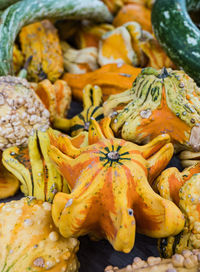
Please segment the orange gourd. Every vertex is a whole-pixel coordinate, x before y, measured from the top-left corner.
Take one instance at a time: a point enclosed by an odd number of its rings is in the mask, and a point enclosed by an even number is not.
[[[128,253],[133,248],[135,237],[135,221],[136,219],[138,232],[154,237],[168,236],[170,233],[177,234],[182,230],[184,224],[184,220],[180,211],[172,202],[163,199],[152,190],[148,182],[154,179],[167,164],[173,153],[173,147],[169,140],[169,135],[161,135],[156,138],[147,145],[141,146],[120,139],[114,138],[110,126],[110,118],[106,118],[101,124],[101,128],[95,120],[91,120],[91,124],[89,130],[89,147],[75,148],[68,137],[62,137],[59,144],[59,138],[56,147],[52,144],[49,151],[49,155],[52,159],[59,170],[68,182],[71,189],[71,194],[57,193],[54,199],[52,213],[53,219],[61,234],[65,237],[77,237],[83,235],[88,234],[94,239],[107,238],[114,248],[114,249]]]
[[[84,74],[74,74],[66,73],[63,78],[68,84],[72,90],[72,94],[77,100],[82,100],[83,96],[82,92],[84,88],[87,84],[98,85],[102,89],[103,95],[104,100],[106,100],[110,94],[114,94],[122,92],[132,86],[132,83],[141,71],[141,69],[126,64],[120,65],[122,64],[108,64],[92,72]]]
[[[151,19],[151,10],[145,7],[144,5],[140,4],[129,4],[124,6],[123,6],[119,12],[114,19],[113,24],[116,27],[123,25],[123,24],[128,22],[135,21],[139,23],[143,29],[147,31],[152,32]]]

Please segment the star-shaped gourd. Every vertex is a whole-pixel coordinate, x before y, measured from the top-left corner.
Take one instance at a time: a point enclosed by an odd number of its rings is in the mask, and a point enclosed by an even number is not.
[[[54,128],[59,129],[66,132],[70,132],[72,137],[77,135],[82,131],[88,131],[90,123],[90,118],[95,118],[95,120],[100,121],[104,117],[102,104],[103,100],[101,88],[97,86],[93,86],[89,84],[88,83],[83,90],[83,111],[77,115],[76,115],[71,119],[63,118],[59,117],[55,117],[53,123]]]
[[[110,118],[106,118],[101,122],[101,126],[93,119],[89,129],[89,146],[78,149],[73,146],[69,138],[65,137],[58,141],[57,147],[52,145],[49,151],[49,155],[57,166],[57,168],[67,181],[71,190],[71,194],[57,193],[54,199],[52,213],[53,219],[61,234],[65,237],[77,237],[82,235],[89,234],[93,239],[106,238],[111,243],[115,250],[122,251],[128,253],[134,246],[136,224],[138,232],[154,237],[160,237],[178,234],[182,229],[184,225],[184,218],[180,210],[170,201],[162,198],[154,192],[149,184],[165,167],[171,158],[173,153],[173,146],[170,142],[170,138],[167,134],[159,136],[144,146],[140,146],[120,139],[114,138],[110,126]]]
[[[133,84],[132,88],[122,93],[110,96],[108,100],[104,104],[104,116],[112,115],[112,121],[111,126],[114,132],[118,137],[141,144],[148,141],[161,134],[166,133],[170,135],[172,143],[175,145],[176,150],[187,149],[192,149],[196,151],[200,151],[200,116],[199,112],[200,102],[200,90],[192,79],[183,71],[179,71],[168,69],[157,70],[149,67],[144,69],[137,77]]]
[[[180,253],[184,250],[187,249],[191,250],[200,248],[200,186],[200,163],[198,163],[190,167],[181,172],[176,168],[169,168],[162,172],[162,173],[153,184],[153,188],[164,198],[172,201],[178,206],[185,216],[185,226],[182,232],[175,236],[171,236],[168,238],[164,238],[159,241],[159,246],[162,257],[169,257],[175,253]]]

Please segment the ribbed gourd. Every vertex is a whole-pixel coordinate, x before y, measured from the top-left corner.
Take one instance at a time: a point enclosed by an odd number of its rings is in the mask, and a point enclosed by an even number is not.
[[[200,121],[200,90],[192,79],[183,71],[168,69],[157,70],[152,68],[145,68],[133,83],[132,88],[120,94],[112,95],[109,98],[104,104],[104,112],[105,116],[112,115],[112,122],[111,126],[115,134],[123,139],[139,143],[147,142],[160,134],[166,133],[170,135],[173,143],[175,144],[176,150],[185,149],[189,149],[197,151],[200,149],[200,129],[199,125]]]
[[[161,135],[156,138],[147,145],[141,146],[119,139],[113,137],[113,133],[109,126],[111,122],[109,118],[102,119],[101,128],[96,120],[91,120],[88,137],[89,143],[88,147],[78,148],[74,147],[68,137],[62,137],[60,144],[52,144],[50,148],[49,155],[54,162],[57,168],[68,182],[71,190],[69,194],[61,193],[57,193],[54,199],[52,213],[53,219],[61,234],[65,237],[77,237],[83,235],[88,234],[94,239],[107,238],[116,251],[130,252],[134,244],[135,236],[135,230],[136,224],[138,232],[154,237],[159,237],[178,234],[182,229],[184,225],[184,219],[181,212],[174,203],[162,198],[152,190],[148,182],[152,182],[167,164],[171,158],[173,151],[173,146],[169,141],[170,139],[168,135]]]
[[[99,121],[104,118],[102,103],[103,101],[101,88],[95,85],[95,86],[89,85],[88,83],[83,90],[83,111],[80,113],[76,115],[71,119],[63,118],[58,117],[54,119],[53,125],[55,129],[57,129],[61,130],[65,132],[70,132],[71,136],[75,136],[79,134],[80,132],[84,131],[88,131],[91,119],[95,119],[95,120]]]
[[[181,172],[175,167],[166,169],[156,180],[153,185],[154,190],[160,194],[164,198],[173,201],[181,210],[185,217],[185,225],[182,231],[178,235],[174,235],[167,238],[160,239],[159,244],[160,255],[166,258],[173,256],[171,255],[176,253],[180,254],[184,250],[194,250],[200,248],[200,204],[200,193],[199,189],[200,185],[200,163],[197,164],[188,168]]]
[[[20,200],[0,204],[0,242],[1,246],[0,271],[18,272],[21,271],[40,272],[44,271],[55,272],[78,272],[79,264],[76,256],[79,246],[78,240],[74,238],[65,239],[59,234],[53,222],[51,215],[51,204],[46,202],[36,200],[32,197],[27,197]]]

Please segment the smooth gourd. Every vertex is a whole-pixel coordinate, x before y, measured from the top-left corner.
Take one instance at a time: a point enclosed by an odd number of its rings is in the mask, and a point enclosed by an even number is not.
[[[167,54],[177,66],[182,67],[186,73],[187,73],[195,80],[197,84],[200,84],[200,31],[195,25],[192,21],[190,17],[188,12],[193,10],[197,11],[200,7],[200,0],[157,0],[154,5],[152,11],[152,23],[154,32],[159,42]]]

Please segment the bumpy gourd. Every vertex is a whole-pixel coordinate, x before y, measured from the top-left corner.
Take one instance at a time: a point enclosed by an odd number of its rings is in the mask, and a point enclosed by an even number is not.
[[[186,271],[193,272],[199,272],[200,262],[199,258],[200,254],[200,250],[191,251],[187,250],[184,250],[181,254],[177,254],[173,255],[170,259],[162,259],[159,257],[154,257],[152,256],[148,257],[146,261],[141,259],[140,257],[135,257],[132,264],[125,267],[121,269],[116,268],[118,267],[107,266],[104,271],[107,272],[188,272]]]
[[[83,90],[83,107],[84,107],[83,111],[79,114],[73,117],[72,119],[60,118],[59,117],[55,118],[53,124],[54,128],[59,129],[66,132],[70,131],[72,136],[76,136],[77,135],[82,131],[88,131],[90,123],[91,118],[93,118],[98,121],[99,121],[104,117],[103,113],[102,102],[102,94],[101,90],[102,89],[97,86],[87,85]]]
[[[196,164],[196,163],[200,162],[200,152],[194,152],[186,150],[182,151],[179,155],[179,158],[181,162],[182,167],[187,168],[185,167],[189,167]]]
[[[126,64],[117,64],[114,63],[103,66],[95,71],[84,74],[72,74],[68,73],[64,74],[63,80],[65,80],[71,88],[73,96],[77,99],[81,101],[83,100],[83,91],[84,87],[88,84],[95,85],[99,86],[102,90],[103,95],[103,99],[106,100],[110,94],[115,94],[124,91],[132,86],[132,83],[135,79],[137,75],[141,72],[141,68],[136,68],[130,65]]]
[[[177,149],[192,149],[196,151],[200,149],[200,126],[199,128],[200,118],[199,110],[200,102],[200,90],[192,79],[182,71],[179,71],[168,69],[157,70],[152,68],[145,68],[134,82],[132,88],[120,94],[112,95],[104,104],[104,115],[114,114],[113,115],[111,127],[116,135],[124,139],[139,143],[146,142],[163,133],[168,133],[171,137],[172,141],[175,145]]]
[[[47,78],[53,82],[60,77],[64,70],[64,66],[62,52],[59,39],[56,28],[54,26],[49,20],[45,20],[40,22],[34,23],[27,26],[23,27],[19,35],[22,51],[26,59],[32,58],[30,63],[27,68],[27,77],[29,81],[33,81],[37,82]]]
[[[170,168],[162,172],[162,173],[158,178],[153,185],[153,188],[164,198],[173,201],[180,209],[183,213],[186,219],[184,228],[182,232],[176,236],[171,236],[160,240],[159,245],[160,252],[163,257],[169,257],[175,253],[180,253],[184,250],[187,249],[191,250],[200,248],[200,241],[199,237],[200,231],[200,216],[199,212],[200,206],[199,202],[200,196],[199,188],[200,186],[200,163],[197,164],[186,169],[182,172],[179,172],[177,168]]]
[[[137,223],[137,230],[142,233],[154,237],[167,236],[171,233],[176,234],[180,232],[184,225],[184,219],[179,209],[171,202],[162,198],[153,191],[148,182],[154,179],[157,175],[167,164],[173,153],[173,147],[169,140],[169,135],[160,135],[147,145],[141,146],[119,139],[113,137],[112,131],[109,126],[111,120],[107,118],[102,121],[101,128],[95,120],[91,120],[91,124],[89,130],[89,146],[78,149],[73,146],[68,137],[62,137],[60,144],[52,145],[49,151],[49,155],[55,163],[58,169],[68,182],[71,189],[71,194],[60,193],[56,194],[53,204],[52,216],[55,223],[64,237],[77,236],[88,234],[94,239],[107,238],[116,251],[117,250],[128,253],[133,247],[135,238],[135,219]]]
[[[55,272],[78,272],[79,264],[76,256],[79,246],[79,242],[74,238],[66,239],[60,236],[53,222],[51,215],[51,204],[46,202],[38,201],[31,197],[27,197],[20,200],[0,204],[0,234],[1,232],[0,241],[1,247],[0,270],[3,271],[16,272],[23,271],[40,272],[44,271]]]
[[[0,77],[0,150],[3,150],[14,145],[27,145],[28,138],[31,132],[36,129],[42,126],[47,129],[49,126],[49,118],[50,114],[34,91],[26,80],[19,77],[5,76],[7,77]]]

